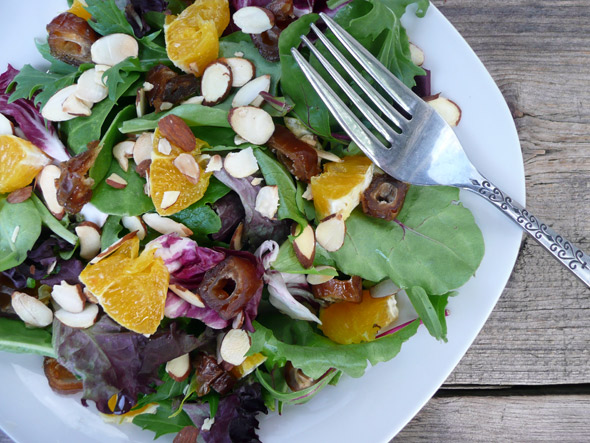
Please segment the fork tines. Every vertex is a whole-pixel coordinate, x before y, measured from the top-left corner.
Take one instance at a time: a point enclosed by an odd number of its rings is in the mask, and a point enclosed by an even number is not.
[[[387,123],[365,102],[313,44],[304,35],[301,38],[329,74],[365,117],[392,147],[396,142],[400,142],[409,120],[376,91],[321,31],[312,23],[311,28],[321,42],[379,110],[389,119],[398,130]],[[296,48],[291,48],[292,54],[309,81],[342,127],[359,147],[366,147],[365,153],[378,164],[378,151],[387,150],[386,146],[363,124],[299,52]],[[394,76],[371,54],[333,20],[323,13],[319,14],[328,27],[359,64],[408,115],[412,115],[416,98],[413,92]]]

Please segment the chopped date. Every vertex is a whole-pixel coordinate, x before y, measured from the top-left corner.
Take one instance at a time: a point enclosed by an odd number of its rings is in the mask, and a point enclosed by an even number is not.
[[[211,388],[222,395],[230,391],[236,382],[236,378],[222,368],[217,362],[216,358],[211,355],[205,354],[199,354],[194,361],[195,373],[197,388],[197,395],[200,397],[209,393]]]
[[[191,74],[187,74],[179,75],[171,69],[164,65],[157,65],[149,71],[146,77],[146,82],[153,86],[150,90],[146,90],[146,96],[150,105],[155,108],[156,112],[160,112],[163,103],[168,103],[175,105],[188,98],[197,94],[200,88],[200,80]]]
[[[391,221],[397,217],[402,208],[409,185],[394,178],[386,174],[375,175],[372,181],[361,197],[362,210],[367,215]]]
[[[300,180],[304,182],[309,183],[312,177],[320,173],[319,159],[316,150],[307,143],[297,138],[290,130],[285,127],[277,124],[274,132],[267,144],[275,153],[279,161],[284,164],[289,171]]]
[[[362,279],[358,276],[353,276],[347,280],[341,280],[334,278],[322,284],[312,286],[312,291],[315,298],[330,302],[338,302],[343,301],[355,303],[360,303],[362,299],[362,295],[363,291],[362,286]]]
[[[92,63],[90,47],[100,37],[90,26],[87,21],[69,12],[64,12],[53,19],[46,27],[48,34],[48,42],[51,55],[60,60],[71,65],[78,66],[84,63]]]

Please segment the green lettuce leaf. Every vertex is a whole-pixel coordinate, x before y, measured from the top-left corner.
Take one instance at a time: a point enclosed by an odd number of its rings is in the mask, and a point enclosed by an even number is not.
[[[32,353],[52,357],[56,357],[52,344],[52,339],[51,334],[47,329],[35,328],[28,328],[22,321],[5,318],[0,318],[0,351],[4,351],[16,353]]]
[[[7,203],[5,196],[0,195],[0,271],[4,271],[20,264],[26,259],[28,253],[35,243],[41,232],[42,220],[34,202],[30,199],[20,203],[14,204]],[[17,233],[15,237],[15,229]]]

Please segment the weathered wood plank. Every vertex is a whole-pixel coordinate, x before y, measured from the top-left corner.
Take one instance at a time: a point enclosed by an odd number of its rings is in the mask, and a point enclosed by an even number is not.
[[[585,442],[590,441],[590,395],[545,396],[435,397],[425,407],[395,438],[393,442],[480,442],[499,441],[522,442],[538,441]]]
[[[499,86],[513,113],[523,149],[527,187],[527,207],[585,250],[590,250],[590,201],[588,197],[590,169],[590,9],[586,0],[554,2],[548,1],[503,0],[492,2],[473,0],[433,1],[464,36],[482,60]],[[448,380],[448,384],[484,384],[501,385],[579,383],[590,383],[590,293],[528,237],[524,242],[514,273],[497,307],[473,346]]]

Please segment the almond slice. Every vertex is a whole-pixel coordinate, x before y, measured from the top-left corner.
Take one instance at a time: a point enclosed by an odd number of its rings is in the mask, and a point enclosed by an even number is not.
[[[316,228],[315,234],[318,242],[323,248],[330,252],[334,252],[341,248],[344,242],[346,231],[346,226],[341,214],[333,214],[320,222]]]
[[[133,152],[135,145],[135,141],[130,140],[126,140],[116,144],[113,148],[112,152],[114,157],[123,171],[127,172],[129,163],[128,159],[133,156]]]
[[[235,25],[239,27],[242,32],[249,34],[260,34],[270,29],[274,26],[275,20],[274,14],[267,9],[255,6],[246,6],[248,7],[243,7],[234,13],[233,18]]]
[[[219,353],[220,357],[225,361],[233,365],[240,365],[246,358],[246,354],[250,348],[251,344],[250,338],[247,332],[241,329],[232,329],[226,333],[221,342]]]
[[[201,82],[201,92],[204,98],[202,104],[205,106],[212,106],[221,102],[228,96],[232,85],[232,71],[228,64],[223,61],[218,59],[206,67],[203,74]]]
[[[133,148],[133,159],[136,165],[139,165],[143,162],[147,160],[151,160],[151,155],[153,148],[153,133],[149,132],[143,132],[137,139]]]
[[[80,256],[86,260],[90,260],[96,256],[100,252],[101,246],[101,229],[94,223],[86,221],[76,226],[75,231],[79,238],[80,242]]]
[[[78,116],[87,116],[91,115],[91,109],[92,103],[83,100],[79,98],[74,94],[70,94],[63,103],[62,108],[63,111],[68,114]]]
[[[107,257],[116,250],[126,241],[138,235],[136,232],[130,232],[112,244],[92,259],[89,263],[91,264],[95,264]]]
[[[117,189],[124,189],[127,185],[127,181],[116,173],[112,173],[105,181],[107,185]]]
[[[174,166],[186,177],[189,182],[193,184],[197,184],[199,180],[200,176],[200,168],[195,159],[191,154],[185,153],[181,153],[173,162]]]
[[[145,114],[146,109],[147,105],[146,92],[144,88],[140,88],[137,90],[135,103],[136,113],[137,117],[143,117]]]
[[[175,115],[171,114],[161,118],[158,122],[158,128],[163,137],[171,143],[186,152],[190,152],[194,150],[196,146],[196,138],[190,128],[183,119]]]
[[[123,216],[121,220],[123,226],[131,232],[136,232],[137,236],[139,240],[143,240],[147,233],[147,227],[143,221],[139,216]]]
[[[175,294],[185,301],[192,305],[197,307],[204,308],[205,306],[200,296],[179,285],[175,284],[170,284],[169,289]]]
[[[139,50],[137,39],[127,34],[119,33],[113,33],[100,38],[93,43],[91,47],[91,56],[93,63],[114,66],[129,57],[137,57]]]
[[[298,260],[304,268],[310,268],[313,264],[315,256],[316,244],[316,236],[313,229],[309,223],[302,231],[299,225],[295,224],[292,230],[292,235],[295,237],[293,241],[293,249]]]
[[[61,176],[61,171],[59,167],[55,165],[46,165],[37,176],[36,180],[36,184],[40,189],[44,200],[50,212],[59,220],[61,220],[65,214],[64,207],[59,204],[57,200],[57,193],[56,180]]]
[[[82,100],[92,103],[97,103],[105,99],[108,95],[108,89],[103,83],[102,78],[103,72],[100,72],[93,68],[83,72],[77,80],[77,87],[75,92],[75,96]]]
[[[170,207],[178,200],[180,193],[180,191],[165,191],[163,194],[161,204],[161,209],[166,209]]]
[[[5,116],[1,113],[0,114],[0,135],[13,135],[14,133],[14,126],[10,120]]]
[[[333,279],[335,277],[330,275],[316,274],[308,274],[306,277],[306,281],[311,285],[319,285],[327,282]],[[329,269],[336,271],[335,267],[327,266],[317,266],[314,268],[318,271]]]
[[[187,379],[190,373],[191,369],[190,361],[190,357],[188,353],[187,353],[167,362],[165,366],[165,370],[171,378],[177,382],[181,382]]]
[[[251,80],[255,76],[256,70],[255,66],[250,60],[240,57],[232,57],[221,59],[230,67],[232,74],[232,87],[239,87],[243,86]]]
[[[209,161],[205,170],[205,172],[213,172],[221,170],[223,166],[223,160],[220,155],[215,154],[211,157]]]
[[[45,104],[41,112],[42,116],[46,119],[53,122],[58,122],[70,120],[77,116],[68,113],[63,110],[63,105],[65,101],[70,95],[75,93],[78,86],[74,84],[59,90],[52,96],[49,99]]]
[[[173,220],[169,218],[161,216],[156,213],[147,213],[142,216],[143,220],[149,227],[162,234],[168,234],[175,233],[182,237],[186,237],[191,235],[194,233],[184,225]]]
[[[255,210],[261,214],[265,217],[269,219],[273,219],[278,209],[279,205],[279,197],[278,186],[265,186],[261,188],[256,197],[255,206]]]
[[[409,46],[410,50],[411,60],[414,64],[418,66],[422,66],[424,62],[425,58],[425,56],[423,50],[416,45],[410,42]]]
[[[80,284],[72,285],[69,284],[65,281],[63,279],[59,285],[54,285],[52,289],[51,296],[59,305],[62,308],[69,312],[75,313],[79,313],[83,311],[85,304],[86,297],[84,295]]]
[[[265,74],[250,81],[240,88],[232,101],[232,107],[246,106],[250,105],[258,107],[263,103],[263,99],[260,95],[261,92],[269,92],[270,88],[271,78],[269,74]]]
[[[431,96],[423,98],[429,105],[433,107],[438,114],[452,127],[457,126],[461,120],[462,112],[459,106],[454,102],[438,94]]]
[[[241,107],[233,108],[229,111],[228,120],[233,130],[241,137],[252,144],[259,145],[265,144],[271,137],[275,129],[274,123],[271,116],[264,110],[251,106],[243,106]]]
[[[15,312],[22,321],[29,325],[42,328],[47,326],[53,322],[53,312],[42,302],[36,298],[18,291],[14,291],[11,296],[11,305]]]
[[[227,154],[224,163],[225,170],[232,176],[236,178],[242,178],[250,176],[259,170],[258,163],[251,147],[249,147],[240,151]]]
[[[97,303],[96,305],[91,303],[86,305],[83,311],[76,313],[70,312],[62,308],[55,312],[55,317],[64,324],[72,328],[83,329],[88,328],[95,323],[99,311]]]

